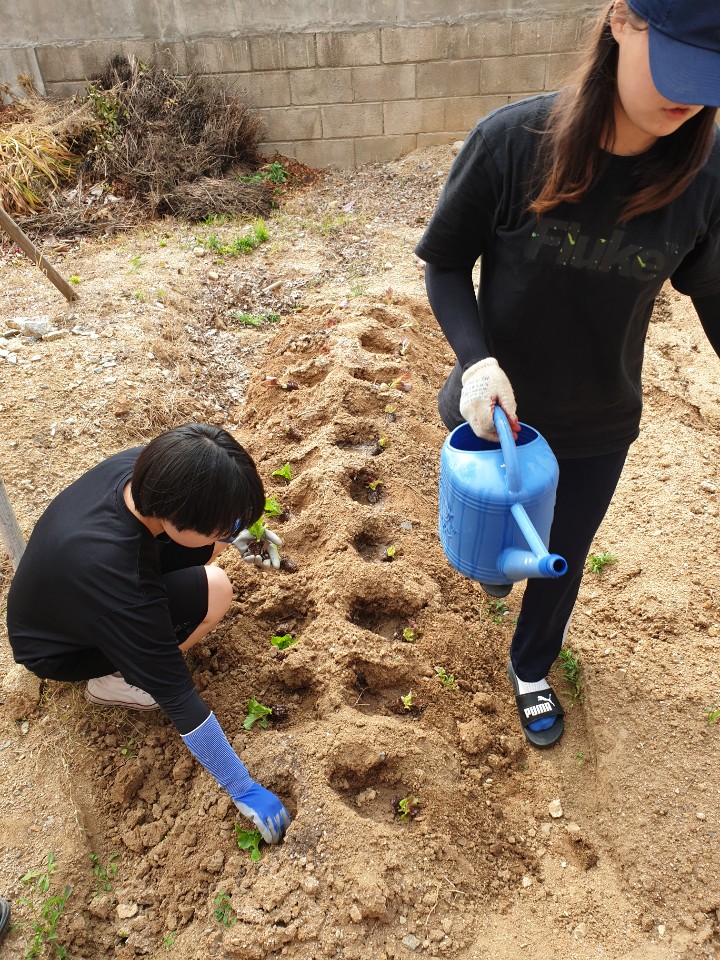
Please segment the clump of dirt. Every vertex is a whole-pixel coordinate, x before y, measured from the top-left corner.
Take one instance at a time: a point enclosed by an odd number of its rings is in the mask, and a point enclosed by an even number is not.
[[[705,960],[718,949],[720,875],[715,841],[720,819],[717,673],[720,374],[690,305],[668,288],[652,325],[647,348],[644,426],[594,549],[618,558],[599,574],[587,574],[568,639],[583,671],[578,701],[560,669],[550,678],[567,710],[565,737],[551,752],[532,751],[523,738],[504,666],[523,587],[518,584],[500,608],[447,564],[437,537],[437,466],[445,431],[436,414],[436,394],[453,360],[428,307],[412,248],[452,154],[435,148],[386,167],[332,174],[291,196],[268,225],[270,240],[243,258],[198,251],[195,232],[168,218],[155,230],[78,244],[58,253],[57,266],[81,279],[72,313],[32,266],[13,253],[4,257],[0,317],[45,316],[66,335],[46,341],[16,335],[0,338],[2,476],[26,536],[51,497],[99,459],[192,417],[225,425],[248,447],[285,518],[278,527],[297,572],[260,570],[227,552],[221,560],[237,591],[229,616],[187,659],[194,681],[255,777],[282,797],[294,819],[285,840],[255,861],[235,844],[235,825],[248,826],[161,716],[104,710],[84,702],[81,685],[38,682],[12,667],[7,644],[1,644],[0,777],[0,885],[20,922],[3,943],[3,957],[21,960],[45,901],[26,873],[46,871],[49,895],[70,891],[56,925],[57,940],[75,960],[163,956],[256,958],[398,960],[412,955],[513,960],[519,956],[662,960]],[[274,710],[267,729],[243,727],[251,697]],[[298,642],[280,651],[270,638],[289,632]],[[227,247],[242,223],[216,227]],[[237,322],[242,309],[260,319],[251,327]],[[5,596],[12,573],[7,561],[0,568]],[[288,462],[290,480],[273,475]]]

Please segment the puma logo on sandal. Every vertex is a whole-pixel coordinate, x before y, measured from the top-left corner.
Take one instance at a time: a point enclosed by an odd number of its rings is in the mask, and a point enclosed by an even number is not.
[[[551,697],[546,697],[539,695],[537,697],[538,703],[524,708],[525,717],[532,717],[552,712],[555,708],[555,705]]]

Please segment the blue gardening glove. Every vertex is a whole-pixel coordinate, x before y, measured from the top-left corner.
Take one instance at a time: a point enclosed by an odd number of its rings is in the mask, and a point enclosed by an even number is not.
[[[253,822],[268,843],[278,843],[290,822],[289,814],[281,802],[274,794],[255,782],[251,783],[247,790],[239,797],[233,797],[234,802],[241,813]]]
[[[215,716],[212,712],[205,721],[193,731],[182,736],[183,741],[194,756],[229,794],[242,814],[251,820],[267,842],[274,844],[280,841],[290,821],[290,817],[282,803],[275,795],[255,782],[230,745]]]

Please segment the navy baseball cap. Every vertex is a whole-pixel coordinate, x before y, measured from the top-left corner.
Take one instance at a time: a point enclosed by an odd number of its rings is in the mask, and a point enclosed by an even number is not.
[[[650,66],[653,82],[660,93],[675,103],[689,105],[720,106],[720,0],[626,0],[630,8],[640,17],[648,23]]]

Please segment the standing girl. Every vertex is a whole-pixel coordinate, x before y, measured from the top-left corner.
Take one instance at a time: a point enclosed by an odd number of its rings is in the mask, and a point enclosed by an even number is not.
[[[630,444],[638,437],[642,402],[641,371],[645,338],[654,302],[666,280],[691,299],[713,348],[720,356],[720,142],[713,109],[720,104],[720,7],[716,0],[613,0],[600,19],[573,83],[559,93],[538,96],[497,110],[478,124],[456,158],[438,206],[416,252],[425,262],[429,302],[459,362],[440,392],[439,413],[450,430],[466,419],[478,436],[494,440],[493,407],[498,402],[518,430],[516,410],[545,436],[559,461],[560,473],[549,550],[566,558],[569,571],[557,580],[528,580],[507,668],[526,738],[538,748],[553,745],[563,733],[563,711],[545,678],[562,645],[578,593],[587,554],[616,488]],[[480,281],[476,299],[471,270],[481,256]],[[550,702],[554,709],[537,720],[538,706]]]

